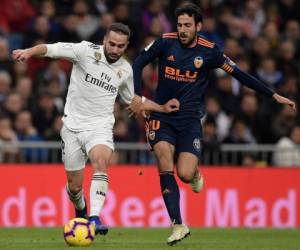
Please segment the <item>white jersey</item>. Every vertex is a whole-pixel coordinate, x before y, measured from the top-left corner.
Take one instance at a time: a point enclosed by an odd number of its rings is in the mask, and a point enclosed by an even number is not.
[[[73,67],[70,80],[64,113],[63,121],[65,126],[72,131],[82,131],[91,130],[99,128],[112,128],[114,123],[114,117],[113,112],[115,100],[118,93],[127,104],[130,103],[134,95],[133,78],[132,67],[124,58],[120,58],[117,62],[110,64],[107,62],[102,45],[97,45],[84,41],[80,43],[62,43],[48,44],[46,56],[52,58],[63,58],[69,60],[73,63]]]

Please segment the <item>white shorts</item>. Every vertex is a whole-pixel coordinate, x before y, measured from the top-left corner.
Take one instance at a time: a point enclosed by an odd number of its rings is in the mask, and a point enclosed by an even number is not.
[[[89,152],[94,146],[99,145],[105,145],[114,150],[113,137],[112,129],[104,128],[93,130],[88,131],[76,132],[70,130],[65,126],[63,126],[60,132],[62,140],[62,160],[64,164],[66,171],[74,171],[79,170],[84,168],[87,161]]]

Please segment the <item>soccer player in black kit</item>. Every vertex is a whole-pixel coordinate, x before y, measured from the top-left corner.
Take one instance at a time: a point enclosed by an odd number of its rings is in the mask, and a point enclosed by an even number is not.
[[[190,234],[188,227],[182,222],[179,204],[180,196],[178,186],[174,177],[174,165],[176,164],[177,175],[184,183],[190,183],[194,192],[199,192],[203,186],[203,178],[198,170],[198,162],[201,148],[200,143],[202,136],[202,130],[200,120],[205,114],[204,100],[208,83],[209,71],[219,67],[237,79],[242,84],[268,97],[273,98],[279,103],[286,104],[295,110],[295,103],[288,99],[275,93],[264,84],[252,76],[242,71],[225,55],[219,49],[214,42],[209,41],[198,35],[202,25],[202,17],[200,9],[195,4],[188,4],[176,9],[175,13],[177,20],[177,32],[165,34],[144,49],[136,59],[133,66],[135,90],[139,95],[141,88],[141,76],[143,68],[155,59],[159,58],[159,78],[155,98],[156,103],[162,104],[173,98],[179,99],[181,109],[177,112],[167,114],[152,112],[148,126],[147,138],[157,159],[162,195],[171,220],[173,224],[173,230],[167,242],[170,246],[181,240]],[[176,154],[177,162],[173,159]]]

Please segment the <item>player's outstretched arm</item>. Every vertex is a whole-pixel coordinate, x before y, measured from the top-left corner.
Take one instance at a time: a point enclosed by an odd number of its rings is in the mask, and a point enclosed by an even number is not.
[[[135,115],[139,115],[146,112],[152,112],[150,111],[165,113],[169,113],[178,111],[180,107],[180,104],[178,100],[174,98],[170,100],[166,103],[162,105],[158,104],[157,103],[146,98],[135,95],[132,101],[127,109],[128,109],[130,116]]]
[[[237,67],[235,65],[233,72],[230,74],[233,76],[241,83],[246,86],[260,93],[273,98],[279,103],[289,105],[295,112],[296,108],[295,102],[291,101],[291,100],[280,95],[276,93],[265,84],[253,76],[249,74],[244,72]]]
[[[45,56],[46,52],[47,54],[47,49],[46,45],[42,44],[29,48],[25,49],[19,49],[15,50],[12,52],[12,56],[13,60],[20,62],[26,61],[30,58],[36,56]]]

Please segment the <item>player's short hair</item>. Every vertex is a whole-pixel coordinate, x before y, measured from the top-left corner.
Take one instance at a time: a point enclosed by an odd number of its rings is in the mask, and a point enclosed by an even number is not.
[[[185,4],[181,7],[176,8],[175,12],[175,16],[177,20],[179,16],[186,14],[189,16],[194,18],[196,24],[203,21],[203,18],[201,10],[198,6],[192,3],[188,3],[186,4]]]
[[[131,32],[128,26],[122,23],[116,22],[117,23],[112,23],[108,29],[107,28],[106,34],[107,34],[111,31],[112,31],[123,34],[127,36],[128,36],[128,40],[130,38]]]

